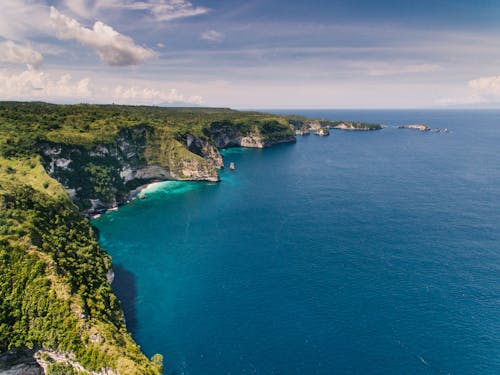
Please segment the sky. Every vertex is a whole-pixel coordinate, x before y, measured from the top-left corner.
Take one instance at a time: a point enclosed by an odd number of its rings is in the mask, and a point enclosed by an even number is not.
[[[500,1],[486,0],[377,0],[326,1],[235,0],[0,0],[0,100],[38,100],[60,103],[101,103],[167,105],[198,105],[248,109],[291,108],[475,108],[500,107]]]

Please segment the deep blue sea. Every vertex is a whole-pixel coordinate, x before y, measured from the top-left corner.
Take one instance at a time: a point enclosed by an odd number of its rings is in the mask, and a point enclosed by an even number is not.
[[[432,127],[449,128],[449,133],[423,132],[391,128],[370,132],[331,131],[330,137],[299,136],[296,144],[281,145],[268,149],[229,149],[224,155],[226,163],[235,162],[237,171],[222,170],[220,183],[167,182],[150,189],[145,200],[137,200],[92,222],[100,229],[100,243],[112,256],[116,273],[114,288],[123,304],[129,329],[146,354],[163,353],[167,374],[217,375],[222,374],[500,374],[500,111],[276,111],[317,117],[378,122],[391,126],[403,123],[425,123]]]

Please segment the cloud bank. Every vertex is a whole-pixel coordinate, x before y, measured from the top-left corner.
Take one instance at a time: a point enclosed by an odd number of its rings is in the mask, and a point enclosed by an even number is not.
[[[29,66],[34,68],[38,68],[42,65],[43,61],[43,56],[38,52],[34,50],[31,46],[18,44],[14,42],[9,40],[9,41],[0,42],[0,63],[15,64],[25,64]]]
[[[153,103],[159,104],[162,103],[186,103],[199,105],[203,103],[203,98],[198,95],[187,97],[180,93],[175,89],[171,89],[165,92],[156,89],[135,87],[125,87],[119,86],[115,88],[114,93],[115,102]]]
[[[0,21],[0,36],[6,39],[19,41],[31,37],[35,37],[41,34],[46,34],[50,28],[50,21],[47,16],[48,8],[43,2],[30,0],[7,0],[1,2]]]
[[[65,73],[49,73],[32,69],[28,69],[21,72],[0,71],[0,98],[7,100],[11,99],[20,100],[42,100],[60,102],[82,102],[105,103],[114,102],[118,104],[150,104],[173,103],[182,103],[199,105],[204,102],[202,97],[198,95],[184,95],[173,88],[149,87],[147,82],[137,83],[133,85],[116,84],[115,82],[103,82],[100,77],[75,79],[72,75]]]
[[[111,27],[99,21],[95,22],[93,29],[86,28],[77,21],[60,13],[56,8],[50,7],[50,16],[59,38],[65,40],[75,40],[86,46],[93,48],[97,53],[100,59],[109,65],[114,66],[119,66],[138,65],[156,56],[155,52],[149,49],[136,45],[131,38],[121,34],[116,31]]]
[[[490,98],[500,100],[500,76],[491,76],[489,77],[481,77],[477,79],[472,80],[468,82],[468,87],[474,91],[478,95]]]
[[[61,99],[77,97],[78,98],[90,97],[93,93],[90,87],[90,79],[74,80],[69,74],[65,74],[55,77],[44,72],[31,69],[27,70],[16,74],[10,74],[6,72],[0,72],[0,96],[5,99],[21,99],[25,100],[53,98],[54,99]]]

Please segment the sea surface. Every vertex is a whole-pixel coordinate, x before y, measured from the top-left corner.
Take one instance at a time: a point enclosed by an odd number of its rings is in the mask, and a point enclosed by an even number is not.
[[[234,162],[238,169],[221,171],[221,183],[165,182],[146,191],[147,198],[135,201],[92,222],[100,229],[100,244],[112,255],[116,276],[113,286],[122,302],[129,329],[148,357],[158,352],[164,355],[166,374],[220,375],[225,374],[500,374],[500,111],[275,111],[327,118],[379,122],[390,126],[382,131],[362,132],[332,131],[330,137],[299,136],[296,144],[281,145],[268,149],[231,149],[224,152],[225,163]],[[392,128],[399,123],[423,123],[432,127],[449,128],[449,133],[423,132]]]

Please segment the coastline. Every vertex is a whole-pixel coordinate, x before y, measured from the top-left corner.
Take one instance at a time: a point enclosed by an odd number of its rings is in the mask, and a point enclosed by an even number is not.
[[[100,218],[101,215],[111,211],[115,211],[119,209],[119,207],[127,204],[137,199],[139,195],[143,194],[152,188],[162,183],[171,180],[163,180],[159,181],[156,181],[141,185],[129,191],[126,195],[124,199],[116,204],[116,205],[109,208],[93,211],[95,212],[87,212],[86,217],[93,220]],[[171,181],[177,181],[176,179]]]

